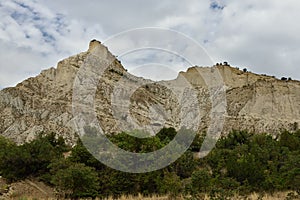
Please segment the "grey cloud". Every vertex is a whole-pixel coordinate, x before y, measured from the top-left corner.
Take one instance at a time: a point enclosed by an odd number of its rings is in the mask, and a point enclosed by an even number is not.
[[[278,76],[289,76],[300,79],[300,74],[295,73],[297,65],[300,61],[299,53],[300,39],[300,28],[296,24],[296,20],[299,12],[297,11],[300,7],[300,3],[295,2],[291,5],[289,2],[269,1],[260,2],[252,1],[245,1],[243,5],[239,1],[234,1],[230,4],[229,2],[220,15],[220,20],[217,27],[215,36],[210,40],[214,41],[207,48],[214,58],[225,59],[237,65],[244,66],[249,66],[253,72],[271,74]]]
[[[38,75],[42,69],[45,69],[54,66],[55,62],[52,61],[57,58],[57,56],[52,57],[44,57],[38,54],[34,53],[31,49],[27,48],[22,48],[18,47],[12,43],[8,44],[0,40],[0,58],[1,62],[0,73],[0,88],[17,85],[16,84],[19,82],[33,76]]]
[[[102,32],[102,28],[98,25],[86,26],[84,22],[71,19],[61,13],[53,11],[45,5],[40,4],[35,1],[7,1],[0,4],[0,13],[4,13],[0,24],[0,58],[1,62],[0,67],[1,75],[0,88],[14,85],[29,76],[39,73],[42,68],[47,68],[56,64],[58,60],[87,49],[88,41],[95,36],[99,35],[101,38]]]
[[[22,1],[25,7],[20,5],[20,0],[14,1],[4,1],[0,3],[0,53],[0,68],[1,76],[0,87],[11,85],[21,81],[26,75],[35,74],[42,68],[52,66],[60,59],[85,50],[88,45],[89,40],[95,38],[103,41],[110,36],[125,30],[140,27],[151,27],[155,26],[177,30],[194,39],[204,47],[216,62],[227,60],[233,65],[248,67],[251,71],[259,73],[273,74],[278,77],[285,76],[300,79],[300,74],[297,73],[297,66],[300,61],[300,29],[297,22],[300,16],[300,2],[292,0],[247,0],[243,1],[237,0],[226,0],[200,1],[196,0],[184,1],[169,0],[163,1],[156,0],[150,1],[130,0],[126,1],[116,0],[109,1],[101,0],[92,0],[88,1],[76,0],[71,2],[66,0],[55,0],[51,1],[41,0],[30,1],[26,0]],[[21,56],[21,58],[15,61],[10,60],[15,56]]]

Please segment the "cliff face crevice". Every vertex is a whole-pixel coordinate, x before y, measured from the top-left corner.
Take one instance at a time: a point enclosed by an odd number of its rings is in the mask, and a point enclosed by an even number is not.
[[[29,141],[41,132],[55,132],[61,135],[71,144],[76,141],[76,134],[73,128],[72,100],[74,79],[86,58],[100,47],[101,59],[111,58],[112,62],[98,82],[95,97],[95,110],[100,124],[107,133],[118,133],[128,123],[134,122],[141,125],[173,126],[178,129],[180,122],[180,116],[184,115],[189,117],[188,120],[193,121],[195,116],[188,116],[194,108],[190,105],[194,102],[186,102],[184,110],[180,113],[180,103],[174,94],[167,86],[175,83],[180,85],[180,77],[184,77],[193,87],[197,92],[199,115],[201,122],[199,126],[199,132],[205,132],[212,121],[210,114],[212,105],[209,88],[201,72],[206,73],[208,68],[192,67],[185,72],[180,72],[179,77],[174,80],[157,83],[134,76],[128,73],[117,59],[99,41],[92,41],[88,51],[70,57],[59,62],[56,68],[52,68],[42,71],[38,76],[25,80],[14,87],[3,89],[0,93],[0,134],[13,140],[19,144]],[[270,76],[256,74],[249,72],[244,72],[236,68],[221,65],[211,67],[210,70],[218,70],[226,88],[226,116],[222,133],[226,134],[233,129],[254,131],[258,133],[266,132],[277,135],[281,129],[293,130],[298,127],[300,120],[300,81],[282,81]],[[116,109],[123,109],[122,94],[124,98],[128,90],[134,90],[129,102],[129,113],[118,116]],[[160,120],[152,121],[151,119],[162,118],[167,122],[160,125]],[[121,99],[112,99],[112,93],[116,94]],[[141,87],[135,90],[135,84],[143,83]],[[124,85],[116,87],[120,82]],[[125,91],[121,86],[127,87]],[[118,120],[116,116],[122,119]]]

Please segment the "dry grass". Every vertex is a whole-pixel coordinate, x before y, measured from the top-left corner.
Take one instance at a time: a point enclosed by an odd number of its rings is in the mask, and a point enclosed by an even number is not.
[[[282,200],[286,199],[287,195],[292,191],[287,191],[289,192],[279,192],[272,194],[267,194],[263,195],[263,198],[261,199],[266,200]],[[254,193],[249,196],[249,200],[255,200],[259,199],[260,195],[256,193]]]
[[[253,193],[247,196],[241,196],[235,195],[235,196],[229,199],[234,200],[259,200],[257,199],[264,200],[284,200],[291,191],[286,191],[288,192],[279,192],[272,194],[263,194]],[[136,196],[126,196],[124,195],[117,199],[112,197],[105,199],[106,200],[174,200],[172,199],[180,200],[184,200],[184,198],[183,197],[171,198],[167,196],[144,196],[140,195]],[[31,197],[14,197],[16,198],[11,198],[9,199],[24,200],[37,200],[37,198]],[[208,200],[210,199],[208,195],[206,194],[205,194],[197,199],[202,200]],[[46,200],[55,200],[51,198]],[[101,200],[98,198],[96,198],[96,200]],[[295,198],[293,199],[297,199],[299,198]],[[1,196],[0,198],[1,200]]]
[[[266,200],[284,200],[291,191],[286,191],[288,192],[277,192],[273,194],[263,194],[253,193],[245,197],[246,196],[242,196],[236,195],[230,199],[235,200],[259,200],[257,199]],[[144,196],[141,195],[137,196],[123,196],[116,200],[168,200],[173,199],[175,198],[170,198],[167,196],[156,196],[146,197]],[[206,194],[199,199],[208,200],[210,199],[208,195]],[[176,200],[184,200],[184,198],[182,197],[177,197]],[[117,199],[111,198],[105,199],[107,200],[115,200]]]
[[[168,200],[168,196],[155,196],[147,197],[140,195],[136,196],[123,196],[118,199],[119,200]],[[115,199],[111,197],[107,199],[105,200],[115,200]]]

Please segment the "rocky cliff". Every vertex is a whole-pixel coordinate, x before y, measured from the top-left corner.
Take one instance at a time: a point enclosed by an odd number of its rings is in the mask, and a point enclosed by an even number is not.
[[[172,126],[179,128],[182,116],[186,118],[186,123],[191,122],[196,118],[200,120],[198,131],[205,133],[216,116],[212,115],[212,107],[225,102],[226,111],[222,113],[224,117],[224,125],[220,131],[224,134],[228,133],[231,129],[247,130],[259,133],[266,132],[276,135],[283,129],[292,130],[298,129],[298,123],[300,123],[300,82],[291,80],[279,80],[271,76],[259,75],[249,72],[245,72],[227,65],[221,65],[209,67],[191,67],[185,72],[180,72],[176,80],[169,81],[155,82],[134,76],[128,73],[117,59],[99,41],[92,41],[88,51],[79,54],[60,61],[57,67],[42,71],[38,76],[28,79],[20,83],[15,87],[7,88],[0,91],[0,134],[11,139],[20,144],[33,139],[39,132],[56,132],[63,136],[69,143],[74,143],[76,139],[76,133],[74,129],[74,118],[72,110],[72,104],[74,80],[80,68],[91,54],[96,53],[101,55],[96,65],[102,66],[103,62],[109,60],[109,66],[103,70],[103,74],[97,82],[97,88],[95,95],[94,108],[99,122],[106,133],[115,133],[120,131],[129,124],[147,125],[151,123],[152,127]],[[197,93],[197,108],[199,112],[198,116],[188,114],[195,111],[195,105],[191,106],[194,102],[187,100],[183,104],[176,100],[174,93],[167,87],[173,85],[179,85],[186,80]],[[226,99],[215,103],[209,81],[213,84],[220,80],[208,79],[205,74],[217,71],[224,86],[224,92]],[[114,107],[120,109],[124,108],[122,100],[123,90],[115,90],[117,83],[119,88],[126,87],[130,90],[134,90],[131,96],[128,115],[118,114]],[[159,119],[165,117],[165,123],[161,124]],[[142,83],[139,88],[135,88],[136,83]],[[120,99],[114,99],[112,94],[116,94]]]

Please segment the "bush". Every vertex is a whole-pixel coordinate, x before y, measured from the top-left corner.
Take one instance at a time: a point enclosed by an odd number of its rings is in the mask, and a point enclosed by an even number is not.
[[[98,193],[97,192],[99,188],[98,178],[97,173],[94,168],[88,167],[81,163],[76,163],[70,165],[65,168],[59,169],[52,177],[52,181],[51,179],[52,184],[54,184],[58,191],[66,197],[68,198],[70,197],[74,198],[91,197],[96,197]]]
[[[181,193],[182,193],[184,188],[183,187],[179,176],[175,175],[177,174],[173,172],[166,172],[162,181],[160,182],[159,187],[160,193],[164,194],[168,194],[173,198],[177,196]]]
[[[211,174],[205,169],[202,169],[194,171],[191,177],[192,183],[192,194],[196,194],[209,192],[210,190],[211,183],[212,179]]]
[[[49,170],[47,166],[51,163],[53,159],[58,159],[56,158],[62,157],[62,153],[68,149],[64,142],[65,141],[61,138],[56,139],[53,133],[45,136],[39,135],[38,138],[29,143],[18,146],[5,139],[1,137],[0,141],[1,145],[0,150],[0,171],[3,177],[10,181],[14,181],[18,180],[23,179],[29,176],[39,176],[44,174],[48,172]]]

